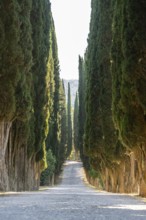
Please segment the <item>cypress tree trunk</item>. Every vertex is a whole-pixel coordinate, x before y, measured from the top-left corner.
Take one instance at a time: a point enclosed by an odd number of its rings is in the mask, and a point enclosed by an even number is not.
[[[6,164],[6,153],[8,142],[8,141],[10,130],[12,123],[10,122],[0,122],[0,191],[8,191],[9,189],[8,172],[8,170]]]

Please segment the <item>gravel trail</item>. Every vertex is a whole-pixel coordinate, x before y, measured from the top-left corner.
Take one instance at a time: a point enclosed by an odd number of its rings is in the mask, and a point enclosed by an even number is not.
[[[0,220],[84,220],[139,220],[146,220],[146,203],[142,199],[138,199],[127,195],[116,194],[98,191],[90,187],[83,182],[83,176],[82,167],[81,163],[77,162],[67,162],[64,167],[62,182],[60,185],[54,187],[48,188],[48,190],[36,192],[26,192],[14,194],[9,194],[4,196],[0,195]]]

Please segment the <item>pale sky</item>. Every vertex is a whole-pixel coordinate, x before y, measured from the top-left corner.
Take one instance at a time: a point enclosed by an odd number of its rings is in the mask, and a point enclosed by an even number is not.
[[[90,16],[91,10],[91,0],[51,0],[52,10],[54,20],[55,24],[56,34],[57,36],[58,50],[60,65],[61,72],[60,73],[60,77],[66,79],[78,79],[78,55],[79,55],[83,56],[86,48],[87,46],[87,39],[89,31]]]

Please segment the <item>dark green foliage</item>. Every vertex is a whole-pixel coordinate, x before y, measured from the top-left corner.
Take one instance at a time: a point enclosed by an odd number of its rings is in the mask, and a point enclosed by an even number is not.
[[[99,171],[103,166],[111,166],[116,160],[116,148],[118,140],[118,136],[113,124],[112,117],[112,81],[110,69],[110,52],[112,40],[112,6],[111,1],[103,0],[105,1],[100,1],[92,0],[92,8],[90,28],[90,32],[88,40],[88,46],[86,54],[86,63],[87,81],[86,104],[86,115],[85,138],[85,151],[88,156],[92,159],[93,165],[97,162]]]
[[[55,170],[55,165],[56,161],[55,158],[52,153],[50,149],[49,149],[47,153],[47,168],[42,172],[40,181],[40,185],[43,185],[41,186],[45,185],[48,186],[46,185],[51,185],[53,183],[52,180]]]
[[[78,69],[79,73],[79,86],[78,90],[79,96],[79,106],[78,121],[79,125],[78,123],[78,148],[80,152],[80,156],[82,161],[83,161],[83,166],[87,169],[85,170],[89,169],[89,159],[86,155],[85,157],[84,148],[84,132],[86,117],[85,107],[85,103],[86,85],[87,85],[86,78],[85,63],[83,59],[79,55],[79,65]],[[85,56],[86,58],[86,55]]]
[[[60,71],[59,67],[58,52],[56,37],[54,25],[53,21],[52,24],[52,30],[51,34],[52,42],[52,49],[53,67],[53,71],[54,77],[51,86],[51,96],[53,100],[51,112],[50,110],[49,130],[49,133],[46,141],[47,149],[51,149],[52,153],[56,160],[54,173],[58,176],[62,168],[63,162],[64,164],[66,149],[66,101],[65,96],[64,85],[59,76]]]
[[[72,122],[71,107],[71,94],[70,89],[70,85],[68,82],[68,95],[67,110],[67,155],[65,156],[69,157],[71,153],[72,149]]]
[[[15,90],[16,104],[16,117],[15,115],[16,120],[13,123],[12,130],[13,140],[14,138],[13,143],[15,151],[19,146],[19,148],[25,145],[26,149],[29,144],[29,137],[31,137],[31,145],[34,146],[34,137],[33,133],[31,129],[31,119],[33,116],[33,109],[32,88],[32,84],[33,86],[31,67],[32,69],[32,28],[30,18],[30,16],[32,8],[32,1],[28,0],[24,2],[25,1],[18,0],[19,5],[19,9],[20,33],[20,37],[19,44],[21,48],[22,58],[21,64],[19,70],[19,80],[17,86]]]
[[[143,0],[137,1],[131,1],[129,0],[125,2],[121,1],[113,1],[114,8],[113,27],[112,60],[113,94],[113,116],[115,125],[119,132],[120,139],[125,146],[132,148],[138,146],[146,142],[146,123],[145,116],[146,104],[145,100],[146,84],[146,71],[145,67],[146,63],[145,58],[146,54],[145,50],[146,34],[145,30],[146,30],[145,20],[146,18],[146,5]]]
[[[90,30],[88,41],[88,45],[85,58],[86,58],[86,63],[85,67],[87,75],[86,98],[86,115],[85,138],[85,152],[90,158],[90,162],[96,171],[102,171],[104,167],[111,167],[116,165],[115,162],[119,161],[123,158],[126,151],[125,146],[129,148],[135,147],[145,143],[146,139],[145,108],[145,52],[145,40],[146,38],[144,21],[146,17],[146,6],[144,1],[137,2],[129,0],[125,2],[121,1],[106,1],[108,0],[100,1],[92,0],[92,8]],[[80,91],[79,94],[79,116],[80,112]],[[139,20],[142,15],[142,24]],[[115,120],[113,124],[112,118]]]
[[[31,39],[32,32],[30,19],[30,15],[32,7],[32,1],[25,1],[18,0],[20,8],[19,12],[20,22],[20,40],[19,44],[20,44],[23,57],[22,62],[20,68],[20,78],[15,92],[16,100],[16,107],[17,113],[16,115],[17,119],[13,125],[13,129],[12,130],[17,138],[18,138],[17,142],[22,146],[27,146],[29,136],[30,119],[32,116],[33,109],[32,90],[32,75],[31,71],[32,63],[32,37]],[[32,144],[34,143],[32,140]]]
[[[103,154],[103,149],[101,145],[103,145],[102,121],[100,111],[100,85],[99,74],[98,53],[98,30],[100,15],[99,7],[99,2],[92,0],[92,9],[90,27],[90,32],[88,41],[87,56],[87,61],[86,65],[87,71],[87,80],[86,107],[86,113],[87,111],[86,118],[85,140],[85,149],[87,154],[96,156],[101,154],[102,152]]]
[[[60,139],[60,126],[59,109],[59,92],[60,86],[59,82],[60,82],[59,74],[60,70],[59,69],[58,52],[57,44],[56,40],[56,36],[54,28],[54,24],[53,26],[52,31],[52,51],[54,63],[54,88],[53,101],[54,99],[53,108],[53,113],[52,111],[53,121],[52,127],[53,131],[52,144],[52,151],[55,156],[58,157],[58,150]]]
[[[79,149],[83,148],[83,138],[84,132],[85,116],[85,93],[86,89],[85,82],[85,71],[83,57],[82,59],[79,55],[79,68],[78,66],[79,74],[79,86],[78,90],[79,94],[79,114],[78,118],[79,124]]]
[[[56,160],[55,169],[54,173],[58,176],[62,168],[62,166],[65,160],[66,152],[66,144],[67,140],[66,129],[66,100],[64,86],[63,81],[59,80],[59,87],[58,94],[56,91],[56,95],[58,95],[58,102],[54,103],[53,107],[54,107],[51,115],[51,119],[49,122],[49,132],[48,137],[46,142],[48,150],[50,147]],[[56,114],[53,113],[55,113],[56,110]]]
[[[16,96],[17,106],[16,104],[17,110],[17,118],[20,120],[28,120],[32,112],[32,93],[31,89],[32,83],[32,75],[31,71],[32,63],[32,30],[30,20],[30,15],[32,7],[32,1],[25,1],[18,0],[20,8],[20,12],[19,10],[20,16],[20,41],[19,43],[21,47],[23,58],[20,68],[20,79],[18,83],[18,85],[16,89]]]
[[[20,65],[21,67],[23,57],[20,45],[19,46],[20,36],[20,26],[19,11],[20,9],[17,0],[14,0],[10,1],[1,1],[0,4],[0,120],[11,120],[15,117],[16,113],[16,103],[15,90],[17,86],[18,82],[20,78]]]
[[[3,120],[13,121],[11,132],[14,140],[12,140],[13,144],[13,148],[16,152],[17,147],[23,146],[27,146],[28,140],[30,134],[29,131],[30,125],[29,121],[32,116],[33,109],[32,92],[32,75],[31,71],[32,65],[32,30],[31,26],[30,15],[32,8],[32,1],[28,0],[24,1],[19,0],[15,1],[6,1],[0,4],[0,15],[1,23],[3,28],[5,38],[0,42],[0,53],[1,77],[0,84],[1,96],[3,100],[0,100],[1,105],[0,105],[3,112],[1,116]],[[5,110],[3,107],[3,103],[5,103]],[[8,112],[6,109],[8,106]]]
[[[59,156],[59,160],[58,164],[59,162],[59,167],[62,168],[62,166],[66,158],[65,155],[66,157],[67,145],[67,123],[66,106],[66,98],[65,93],[64,82],[60,80],[60,87],[59,102],[59,106],[60,122],[60,130],[61,128],[60,135],[60,139]]]
[[[79,119],[79,104],[78,93],[76,93],[76,96],[74,104],[74,121],[73,119],[74,127],[74,136],[73,134],[74,140],[74,147],[76,152],[78,152],[79,148],[78,147],[78,133]]]
[[[33,9],[31,15],[32,30],[33,48],[33,65],[32,69],[34,86],[33,85],[34,94],[33,98],[34,102],[34,112],[35,118],[34,122],[35,136],[35,152],[37,152],[36,159],[37,161],[43,159],[45,162],[45,140],[47,136],[48,130],[48,123],[49,111],[48,107],[50,100],[50,88],[51,87],[47,86],[52,84],[48,80],[50,76],[50,71],[47,66],[49,61],[50,53],[50,48],[52,44],[50,37],[51,32],[53,23],[49,1],[46,0],[42,1],[38,0],[33,2]]]
[[[50,145],[49,148],[51,148],[52,152],[56,159],[55,169],[55,173],[58,174],[60,172],[59,161],[59,154],[60,136],[60,125],[59,104],[59,99],[60,81],[59,74],[60,72],[59,67],[58,54],[58,50],[57,46],[56,37],[54,26],[54,24],[53,22],[52,29],[52,52],[53,62],[54,76],[54,80],[53,99],[53,103],[51,116],[50,127],[50,132],[48,138],[48,145]]]

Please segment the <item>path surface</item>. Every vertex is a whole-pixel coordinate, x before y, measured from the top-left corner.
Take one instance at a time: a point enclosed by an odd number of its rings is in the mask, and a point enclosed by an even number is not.
[[[14,195],[0,196],[0,220],[55,220],[110,220],[146,220],[146,204],[142,200],[138,199],[128,196],[109,193],[104,192],[100,192],[86,185],[82,180],[82,170],[81,163],[69,162],[65,166],[63,176],[63,181],[59,186],[51,188],[45,191],[35,192],[27,192]]]

